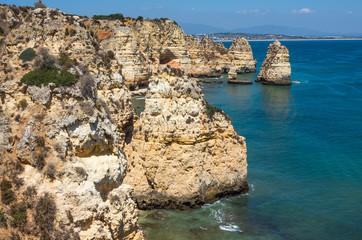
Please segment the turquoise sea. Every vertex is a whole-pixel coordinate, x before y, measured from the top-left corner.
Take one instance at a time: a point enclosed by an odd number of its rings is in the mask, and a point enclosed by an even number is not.
[[[265,86],[258,83],[251,85],[227,85],[225,75],[223,84],[203,84],[202,89],[206,99],[212,104],[221,108],[232,118],[234,127],[239,134],[246,137],[248,152],[248,178],[251,189],[249,193],[220,201],[195,210],[183,211],[156,210],[142,212],[139,223],[147,233],[148,239],[226,239],[254,239],[267,240],[280,239],[301,240],[362,239],[362,41],[286,41],[282,42],[289,49],[292,68],[292,80],[301,82],[290,87]],[[270,42],[250,42],[255,57],[258,61],[257,70],[259,70]],[[246,74],[238,77],[248,80],[255,80],[258,74]],[[224,43],[228,48],[231,43]]]

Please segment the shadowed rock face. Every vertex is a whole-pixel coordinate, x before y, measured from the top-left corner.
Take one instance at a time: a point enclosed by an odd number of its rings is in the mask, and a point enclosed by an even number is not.
[[[289,62],[289,50],[278,41],[274,41],[276,42],[269,44],[267,55],[261,67],[261,69],[256,81],[260,81],[264,84],[269,85],[287,85],[285,86],[291,85],[291,66]]]
[[[135,126],[135,130],[132,141],[126,148],[128,159],[128,167],[125,182],[135,187],[134,198],[140,209],[161,208],[191,208],[200,206],[205,203],[212,202],[226,196],[237,194],[248,191],[247,176],[246,147],[244,138],[237,135],[231,123],[231,119],[221,110],[212,109],[203,99],[201,91],[198,85],[195,81],[177,74],[174,70],[166,69],[157,76],[150,78],[149,91],[146,97],[146,106]]]

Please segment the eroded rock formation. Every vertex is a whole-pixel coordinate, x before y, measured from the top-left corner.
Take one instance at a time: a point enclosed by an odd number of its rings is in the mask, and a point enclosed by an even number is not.
[[[258,76],[256,81],[259,81],[267,85],[291,85],[291,66],[289,60],[289,50],[278,41],[275,41],[269,45],[267,55],[262,65]]]
[[[206,35],[200,42],[192,36],[186,35],[186,40],[192,62],[192,67],[189,73],[190,76],[195,77],[219,77],[223,73],[228,72],[230,68],[236,68],[237,73],[248,73],[256,71],[256,61],[253,57],[251,48],[248,42],[243,38],[238,38],[234,40],[229,50],[225,48],[222,43],[215,43]]]
[[[241,37],[238,37],[233,41],[228,53],[229,60],[234,67],[236,68],[236,72],[239,73],[252,73],[256,72],[256,61],[257,60],[253,59],[253,55],[252,50],[248,42],[245,38]]]
[[[246,146],[244,138],[237,135],[231,123],[231,119],[221,110],[211,106],[203,99],[201,91],[198,85],[195,81],[183,76],[177,71],[173,69],[164,69],[158,76],[154,76],[150,79],[149,90],[146,97],[146,104],[145,109],[136,123],[132,141],[126,148],[128,159],[128,170],[125,182],[135,187],[134,197],[140,209],[158,208],[186,208],[200,206],[205,203],[212,202],[223,197],[238,194],[248,190],[247,178]]]
[[[231,119],[220,110],[211,106],[203,100],[200,88],[195,81],[182,74],[215,75],[228,71],[233,66],[240,70],[245,57],[241,57],[242,47],[230,51],[206,38],[199,42],[185,36],[176,23],[168,20],[95,20],[84,17],[68,15],[56,9],[24,8],[1,6],[0,11],[2,32],[0,50],[0,138],[1,206],[6,222],[12,221],[15,208],[26,202],[34,203],[22,210],[26,217],[21,226],[11,226],[7,229],[0,228],[0,236],[6,238],[13,230],[22,238],[71,239],[143,239],[143,233],[137,227],[138,212],[137,205],[141,208],[183,208],[196,207],[218,199],[247,191],[246,146],[244,138],[237,135],[231,124]],[[25,84],[19,80],[32,70],[43,71],[39,62],[48,50],[47,61],[56,72],[72,73],[78,81],[67,86],[59,84]],[[149,84],[145,110],[137,121],[130,99],[129,87],[136,87],[143,84]],[[192,64],[198,64],[201,70],[192,69]],[[43,204],[50,209],[42,209]]]
[[[237,81],[237,73],[235,68],[231,68],[228,73],[228,82],[231,83],[236,83]]]
[[[104,61],[107,51],[91,34],[86,26],[89,20],[67,15],[56,9],[31,9],[27,12],[3,6],[0,11],[18,16],[17,26],[7,34],[1,47],[0,96],[0,167],[2,186],[6,186],[7,196],[3,194],[5,190],[1,186],[1,209],[9,228],[0,230],[1,237],[8,238],[13,230],[22,239],[32,238],[53,239],[143,239],[143,234],[137,227],[138,211],[132,198],[133,188],[122,183],[126,173],[127,161],[123,148],[132,132],[134,111],[130,101],[130,93],[124,83],[120,70],[124,66],[114,57]],[[50,62],[54,61],[54,67],[63,68],[72,73],[79,79],[74,86],[61,86],[51,83],[46,86],[29,86],[20,82],[20,78],[26,73],[36,68],[40,53],[47,48],[50,54],[47,58]],[[24,50],[29,48],[38,54],[36,58],[25,61],[19,57]],[[14,217],[13,209],[21,209],[23,215],[16,225],[10,223]],[[24,209],[20,208],[25,202],[32,203]],[[61,56],[67,61],[67,66],[63,66]],[[104,41],[110,37],[106,33]],[[116,31],[114,35],[122,35]],[[14,14],[19,11],[23,14]]]
[[[0,26],[3,30],[0,36],[0,40],[12,30],[10,36],[5,40],[8,45],[12,45],[23,50],[27,47],[45,46],[50,48],[53,54],[66,52],[83,64],[96,75],[101,77],[108,76],[104,79],[96,78],[99,84],[108,84],[121,73],[126,85],[133,88],[143,85],[147,85],[152,73],[156,73],[160,65],[168,65],[182,69],[186,74],[195,77],[218,77],[222,73],[228,72],[231,67],[235,67],[238,73],[255,72],[255,62],[250,46],[246,40],[242,38],[235,39],[230,49],[226,49],[222,43],[216,43],[206,36],[200,42],[192,36],[185,35],[183,31],[175,22],[165,19],[156,21],[148,19],[142,20],[127,18],[123,21],[119,20],[95,20],[82,17],[67,15],[60,11],[53,9],[12,8],[7,6],[1,6],[0,13],[5,18],[0,21]],[[4,59],[4,62],[10,62],[5,68],[9,70],[12,64],[17,59]],[[18,56],[15,49],[8,49],[6,55]],[[25,62],[22,67],[28,68]],[[101,58],[93,57],[98,54]],[[24,73],[20,70],[19,76]],[[102,63],[96,61],[100,59]],[[106,64],[106,68],[101,67]]]

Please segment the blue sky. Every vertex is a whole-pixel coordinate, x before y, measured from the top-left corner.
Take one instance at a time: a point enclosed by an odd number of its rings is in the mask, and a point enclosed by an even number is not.
[[[121,0],[117,1],[107,0],[42,0],[49,7],[58,8],[65,12],[90,16],[97,14],[122,13],[126,16],[137,17],[140,15],[151,18],[159,17],[165,17],[180,22],[204,24],[217,27],[229,29],[241,27],[250,27],[262,25],[277,25],[308,28],[328,32],[332,32],[347,33],[351,32],[362,33],[362,0],[340,0],[336,1],[330,0],[250,0],[246,1],[242,0],[181,0],[177,1],[173,0]],[[0,3],[32,6],[35,0],[0,0]]]

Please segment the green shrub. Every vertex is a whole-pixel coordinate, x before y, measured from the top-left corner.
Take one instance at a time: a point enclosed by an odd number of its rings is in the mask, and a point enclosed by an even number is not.
[[[161,22],[162,21],[158,18],[154,18],[153,21],[157,22]]]
[[[1,198],[2,202],[6,205],[8,205],[14,201],[15,199],[15,195],[13,191],[11,190],[12,186],[11,182],[7,180],[2,180],[0,183],[1,194]]]
[[[55,180],[56,174],[56,168],[54,163],[52,162],[51,162],[47,164],[47,167],[45,172],[46,176],[48,176],[51,180]]]
[[[35,8],[47,8],[47,7],[43,2],[42,4],[42,0],[38,0],[40,1],[34,3]]]
[[[27,211],[26,213],[27,208],[27,204],[23,202],[21,203],[12,205],[10,211],[12,219],[11,224],[12,227],[21,227],[25,225],[27,220]]]
[[[23,62],[32,61],[36,56],[36,52],[32,49],[34,48],[28,48],[22,52],[19,57]]]
[[[206,101],[205,100],[206,106],[206,113],[207,115],[210,119],[213,118],[214,114],[217,112],[222,112],[222,109],[211,105],[211,104]]]
[[[4,35],[4,31],[0,26],[0,36],[3,36]]]
[[[39,57],[37,58],[36,59],[34,64],[35,70],[43,70],[41,69],[53,70],[57,69],[55,66],[56,59],[54,56],[50,55],[48,49],[44,48],[40,48],[38,51],[38,53]]]
[[[69,55],[69,54],[63,52],[62,51],[59,55],[58,61],[61,66],[65,69],[69,69],[70,68],[74,65],[75,65],[76,61],[70,58]]]
[[[42,170],[44,168],[45,164],[45,159],[46,155],[45,154],[41,152],[41,153],[36,154],[35,157],[35,166],[38,170]]]
[[[50,234],[54,228],[54,222],[56,214],[56,205],[54,200],[52,196],[48,193],[47,192],[44,196],[40,197],[40,198],[35,208],[35,221],[38,225],[40,229],[42,239],[51,239]]]
[[[17,25],[17,23],[13,23],[13,24],[9,26],[10,31],[11,30],[14,29]]]
[[[0,47],[4,42],[4,40],[0,39]]]
[[[102,15],[95,15],[93,16],[93,20],[121,20],[122,22],[124,21],[124,17],[123,14],[117,13],[118,14]]]
[[[0,210],[0,228],[7,228],[8,224],[7,226],[7,221],[5,216],[3,210]]]
[[[44,69],[32,71],[26,74],[22,77],[21,82],[26,84],[29,85],[34,85],[38,86],[47,85],[50,83],[55,83],[57,87],[58,86],[69,86],[75,84],[78,80],[76,76],[64,69],[60,69],[54,66],[54,69]]]
[[[22,101],[21,99],[17,105],[17,109],[20,110],[18,109],[25,110],[28,105],[27,101],[24,99],[22,99]]]
[[[39,136],[37,136],[35,142],[36,142],[38,147],[45,147],[45,141],[43,137]]]
[[[143,17],[141,16],[140,15],[137,19],[137,21],[143,21]]]

